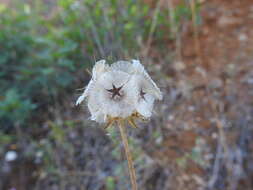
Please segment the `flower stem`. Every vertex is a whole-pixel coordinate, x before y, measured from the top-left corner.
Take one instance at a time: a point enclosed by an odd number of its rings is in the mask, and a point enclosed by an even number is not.
[[[121,136],[123,143],[125,151],[126,157],[127,157],[129,173],[130,174],[130,178],[132,186],[132,190],[137,190],[137,186],[135,170],[133,164],[132,157],[129,147],[126,133],[125,128],[123,121],[119,121],[119,124],[118,125],[120,130]]]

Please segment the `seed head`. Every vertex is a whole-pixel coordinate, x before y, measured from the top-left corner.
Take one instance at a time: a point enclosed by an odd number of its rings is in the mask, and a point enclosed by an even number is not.
[[[76,104],[80,104],[85,99],[87,99],[88,108],[91,114],[91,119],[101,123],[107,123],[107,126],[118,120],[128,120],[131,125],[135,127],[134,119],[139,118],[143,119],[148,118],[152,115],[153,105],[156,99],[162,100],[162,95],[160,90],[145,70],[142,64],[138,60],[126,61],[119,61],[114,63],[110,66],[106,64],[105,60],[101,60],[96,63],[92,71],[92,77],[82,95],[77,99]]]

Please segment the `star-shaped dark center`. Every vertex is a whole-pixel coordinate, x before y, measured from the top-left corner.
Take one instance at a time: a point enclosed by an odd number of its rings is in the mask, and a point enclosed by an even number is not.
[[[107,88],[107,91],[111,93],[112,93],[112,97],[113,99],[116,95],[117,96],[121,97],[123,95],[120,94],[120,90],[121,90],[123,86],[118,87],[118,88],[113,84],[112,83],[113,88],[108,90]]]
[[[142,99],[146,100],[144,95],[146,94],[141,88],[140,94],[141,98],[144,98]]]

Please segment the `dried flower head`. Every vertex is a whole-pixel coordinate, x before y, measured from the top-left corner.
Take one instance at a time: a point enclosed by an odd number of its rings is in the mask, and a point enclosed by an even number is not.
[[[161,100],[162,96],[161,92],[144,68],[138,60],[132,60],[131,62],[125,61],[118,61],[109,66],[105,62],[105,60],[101,60],[95,63],[92,73],[92,78],[83,93],[78,99],[76,103],[78,105],[86,98],[88,103],[88,107],[91,114],[91,119],[101,123],[106,122],[110,124],[117,119],[124,119],[128,120],[130,124],[135,126],[133,119],[136,118],[149,118],[152,114],[154,101],[157,99]]]
[[[92,72],[92,78],[83,93],[78,99],[76,103],[78,105],[85,99],[87,99],[89,110],[91,114],[91,119],[101,123],[106,123],[106,128],[117,120],[123,142],[128,163],[131,181],[133,190],[137,190],[136,176],[131,155],[130,152],[123,121],[127,121],[132,126],[136,128],[135,119],[143,119],[148,118],[152,115],[153,105],[156,99],[162,100],[162,95],[160,90],[153,81],[138,60],[132,60],[131,62],[125,61],[118,61],[110,66],[105,63],[105,60],[97,61]]]

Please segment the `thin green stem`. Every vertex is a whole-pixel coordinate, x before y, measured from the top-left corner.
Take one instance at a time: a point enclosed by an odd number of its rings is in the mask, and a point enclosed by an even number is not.
[[[123,121],[119,121],[118,124],[120,131],[121,136],[123,143],[125,151],[126,157],[127,157],[129,173],[130,174],[130,178],[132,186],[132,190],[137,190],[136,174],[135,171],[133,164],[132,156],[129,148],[127,137],[125,129],[125,125],[124,125]]]

